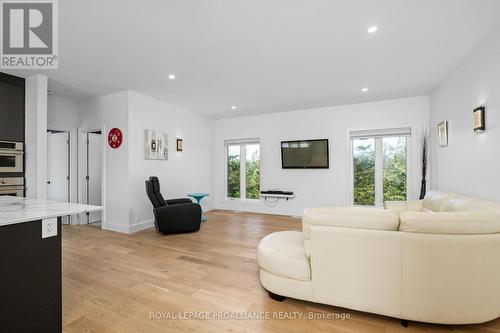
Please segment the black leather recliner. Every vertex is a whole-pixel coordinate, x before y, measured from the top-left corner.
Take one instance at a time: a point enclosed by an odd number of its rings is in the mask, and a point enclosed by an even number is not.
[[[202,210],[200,205],[192,202],[189,198],[165,200],[164,199],[160,192],[160,187],[158,177],[149,177],[149,180],[145,181],[146,192],[153,205],[153,210],[155,218],[155,227],[157,231],[164,234],[173,233],[181,233],[194,232],[200,229]]]

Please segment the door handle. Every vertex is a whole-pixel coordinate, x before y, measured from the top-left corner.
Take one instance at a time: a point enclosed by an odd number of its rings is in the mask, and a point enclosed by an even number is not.
[[[45,182],[48,184],[51,184],[51,182],[49,181]]]

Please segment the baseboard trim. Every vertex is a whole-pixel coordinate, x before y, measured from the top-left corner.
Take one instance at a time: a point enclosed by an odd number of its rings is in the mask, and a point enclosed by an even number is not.
[[[154,227],[154,220],[152,219],[144,221],[131,225],[129,229],[129,233],[134,233],[143,230],[153,227]]]
[[[102,229],[117,232],[128,234],[134,233],[143,230],[150,228],[154,226],[154,220],[147,220],[135,224],[130,226],[126,226],[117,224],[109,223],[105,223],[102,225]]]
[[[109,223],[103,223],[102,225],[102,229],[116,232],[124,233],[128,234],[129,232],[129,227],[127,226],[117,224]]]
[[[236,211],[244,212],[259,213],[264,214],[275,215],[290,216],[294,218],[302,218],[302,211],[299,211],[291,209],[281,209],[274,207],[270,207],[254,206],[250,205],[246,206],[245,205],[223,204],[217,204],[216,209]]]

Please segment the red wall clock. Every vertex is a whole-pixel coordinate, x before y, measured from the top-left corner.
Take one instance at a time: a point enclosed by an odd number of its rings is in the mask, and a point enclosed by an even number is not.
[[[108,143],[111,148],[115,149],[119,147],[120,147],[121,144],[123,140],[123,136],[121,130],[117,128],[113,128],[109,131],[108,138]]]

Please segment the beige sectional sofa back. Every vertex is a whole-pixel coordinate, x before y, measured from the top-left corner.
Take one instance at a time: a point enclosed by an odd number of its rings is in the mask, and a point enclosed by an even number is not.
[[[399,202],[385,202],[386,210],[395,212],[399,214],[399,231],[416,233],[439,234],[483,234],[500,233],[500,203],[463,196],[457,194],[434,191],[429,191],[423,200],[416,200],[403,203]]]
[[[492,201],[488,201],[470,197],[468,197],[452,193],[447,193],[436,191],[429,191],[422,202],[422,211],[443,212],[452,212],[475,211],[495,211],[500,212],[500,203]]]

